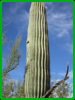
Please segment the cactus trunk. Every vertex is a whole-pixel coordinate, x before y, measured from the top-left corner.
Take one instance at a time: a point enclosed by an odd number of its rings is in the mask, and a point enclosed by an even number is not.
[[[32,2],[30,10],[30,14],[29,23],[28,29],[27,44],[27,52],[26,65],[29,65],[25,67],[25,81],[24,88],[25,94],[25,98],[41,98],[47,91],[50,87],[50,75],[49,62],[50,64],[49,59],[49,49],[48,34],[47,24],[46,15],[46,9],[43,2]]]

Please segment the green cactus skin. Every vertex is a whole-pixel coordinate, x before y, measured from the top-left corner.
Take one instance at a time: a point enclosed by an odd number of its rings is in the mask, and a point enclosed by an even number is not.
[[[25,69],[25,78],[24,82],[25,80],[24,88],[25,94],[25,98],[41,98],[47,91],[50,87],[50,70],[49,65],[50,61],[49,56],[49,48],[48,33],[47,25],[46,14],[46,9],[43,2],[32,2],[30,10],[30,14],[29,23],[28,29],[27,44],[27,52],[26,65],[30,64],[28,65],[30,66],[26,66]]]

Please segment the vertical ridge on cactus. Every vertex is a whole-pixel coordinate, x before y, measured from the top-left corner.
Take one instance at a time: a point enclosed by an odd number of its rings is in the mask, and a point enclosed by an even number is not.
[[[29,24],[28,29],[27,44],[27,50],[26,65],[29,65],[25,67],[25,81],[24,88],[25,94],[25,98],[41,98],[47,91],[50,87],[50,73],[49,62],[50,64],[49,58],[50,60],[49,55],[49,47],[48,34],[47,23],[46,14],[46,10],[45,6],[43,2],[32,2],[30,10]]]

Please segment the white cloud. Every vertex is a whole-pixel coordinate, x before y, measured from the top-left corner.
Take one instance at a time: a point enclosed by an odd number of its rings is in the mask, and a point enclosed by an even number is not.
[[[72,42],[68,42],[64,44],[63,49],[63,50],[67,51],[71,54],[73,55],[73,40]]]
[[[72,98],[73,96],[73,84],[69,82],[67,82],[71,84],[70,85],[71,89],[68,97],[66,98]]]
[[[70,43],[66,43],[66,48],[68,48],[69,52],[73,54],[73,42],[72,44]]]
[[[54,82],[54,81],[55,80],[56,83],[57,82],[61,80],[62,79],[56,79],[56,80],[54,79],[51,79],[51,82]]]
[[[46,6],[50,5],[48,6],[52,5],[52,2],[44,2],[45,6],[48,5]]]
[[[3,8],[3,12],[2,13],[5,16],[6,12],[7,12],[6,18],[5,19],[6,22],[10,21],[12,18],[13,16],[15,17],[15,14],[17,14],[17,11],[20,10],[23,5],[27,4],[23,2],[6,2],[5,4],[10,6],[7,7],[7,9],[5,9]],[[17,17],[19,16],[17,15]],[[4,4],[4,3],[3,3]],[[4,7],[4,6],[3,6]],[[3,17],[3,16],[2,17]]]
[[[47,8],[49,7],[45,6],[47,10]]]
[[[73,79],[73,70],[71,70],[68,74],[68,75],[70,79]],[[64,76],[65,76],[66,73],[58,73],[59,75]]]
[[[7,7],[8,9],[5,9],[3,13],[3,15],[5,15],[7,11],[7,17],[6,15],[5,21],[6,23],[11,22],[9,21],[13,18],[12,22],[9,24],[11,24],[14,23],[12,24],[16,27],[15,28],[19,30],[20,28],[21,32],[22,30],[24,34],[25,30],[27,30],[28,23],[29,19],[29,12],[25,10],[27,9],[24,9],[23,5],[24,7],[26,4],[26,2],[13,2],[12,4],[12,2],[8,4],[11,6]],[[3,9],[4,9],[4,8],[3,7]],[[10,8],[11,9],[9,9],[9,8]]]
[[[53,3],[49,6],[48,2],[44,4],[48,7],[46,11],[47,15],[48,30],[48,35],[50,32],[50,37],[56,40],[57,39],[63,38],[62,39],[64,40],[60,41],[65,44],[59,44],[60,46],[62,49],[63,51],[63,48],[66,52],[66,50],[70,52],[72,55],[73,53],[73,42],[72,44],[73,40],[72,36],[73,34],[73,11],[72,7],[73,7],[72,3],[61,3],[61,7],[59,1],[58,3],[52,2]],[[67,41],[65,43],[63,41]],[[69,8],[70,5],[71,8]],[[61,46],[61,45],[63,46],[61,47]]]
[[[61,30],[60,33],[57,34],[57,38],[58,36],[59,38],[65,35],[68,35],[69,33],[67,29],[63,29],[61,33]]]
[[[65,11],[63,12],[64,5],[61,7],[59,5],[59,10],[58,7],[56,5],[60,4],[58,3],[54,4],[53,2],[52,5],[49,10],[48,8],[47,10],[46,13],[47,11],[47,16],[48,28],[50,31],[50,35],[52,32],[52,35],[54,31],[54,36],[57,36],[55,37],[60,38],[66,35],[68,38],[69,34],[72,34],[68,31],[71,30],[73,30],[73,13],[69,10],[65,8]],[[47,8],[48,7],[48,3],[46,3]],[[61,8],[61,12],[60,9],[60,7]]]
[[[57,13],[53,14],[53,16],[54,19],[62,18],[66,17],[66,14],[64,13]]]
[[[68,97],[66,98],[72,98],[73,97],[73,93],[70,93]]]
[[[5,63],[5,60],[2,56],[2,63]]]
[[[48,24],[49,28],[47,28],[51,30],[49,31],[54,31],[52,30],[57,31],[54,33],[58,33],[53,35],[55,35],[59,38],[60,37],[62,37],[66,35],[68,37],[70,33],[69,32],[70,29],[74,30],[73,29],[73,20],[72,19],[66,20],[66,17],[69,16],[65,13],[62,14],[61,12],[56,14],[54,13],[55,14],[51,13],[49,14],[48,17]]]
[[[70,79],[73,79],[73,70],[68,73]]]
[[[54,72],[52,72],[52,74],[57,74]]]
[[[64,76],[66,74],[64,73],[58,73],[59,75]]]
[[[10,2],[11,6],[9,10],[11,13],[16,13],[18,9],[19,10],[23,5],[27,5],[26,4],[25,2],[16,2],[14,3],[15,2],[11,3]]]
[[[73,83],[70,83],[71,88],[73,91]]]
[[[22,30],[24,31],[27,30],[28,23],[29,19],[29,12],[28,12],[24,10],[22,10],[20,14],[16,15],[15,19],[14,17],[14,22],[16,25],[17,30],[18,28],[18,27]],[[18,16],[18,17],[17,18],[17,16]]]

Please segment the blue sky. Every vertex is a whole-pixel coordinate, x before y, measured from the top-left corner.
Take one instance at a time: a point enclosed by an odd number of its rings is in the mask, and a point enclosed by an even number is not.
[[[54,78],[54,74],[56,77],[56,75],[58,76],[58,80],[61,80],[64,76],[66,72],[67,66],[67,60],[69,63],[69,76],[70,78],[66,81],[72,84],[70,85],[73,86],[73,3],[69,2],[44,2],[46,8],[46,12],[48,28],[49,47],[50,55],[50,73],[52,78]],[[24,80],[25,64],[26,60],[26,48],[27,32],[29,21],[29,11],[31,4],[31,2],[6,2],[2,4],[2,19],[7,13],[4,24],[9,23],[13,17],[13,19],[12,22],[6,28],[6,29],[8,32],[6,33],[7,41],[14,41],[19,31],[19,29],[22,34],[23,35],[20,47],[21,51],[22,49],[22,54],[19,65],[16,67],[18,68],[10,72],[11,77],[15,80],[17,81],[19,78],[23,78],[21,79]],[[2,48],[2,54],[6,51],[8,55],[9,53],[9,52],[7,44],[5,44]],[[2,58],[2,66],[3,68],[5,64],[5,60],[3,56]]]

